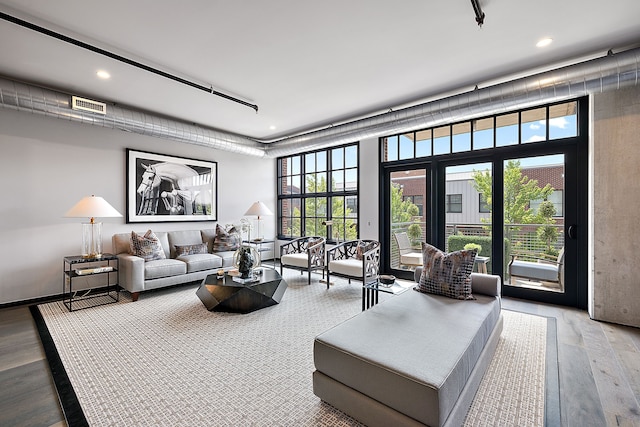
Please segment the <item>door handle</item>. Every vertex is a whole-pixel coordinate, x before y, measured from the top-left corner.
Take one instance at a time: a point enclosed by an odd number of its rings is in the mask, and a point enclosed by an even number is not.
[[[577,237],[577,226],[573,224],[569,226],[567,230],[567,234],[570,239],[574,239],[574,241]]]

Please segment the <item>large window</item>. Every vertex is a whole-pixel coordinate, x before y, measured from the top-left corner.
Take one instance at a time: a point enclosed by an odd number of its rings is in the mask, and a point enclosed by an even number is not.
[[[358,235],[358,143],[325,150],[310,152],[278,159],[278,238],[295,238],[305,236],[325,236],[327,240],[335,242],[355,239]]]

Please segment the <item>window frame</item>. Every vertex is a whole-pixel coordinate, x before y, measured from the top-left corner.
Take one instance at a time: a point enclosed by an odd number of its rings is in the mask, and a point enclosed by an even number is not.
[[[449,194],[445,194],[445,212],[448,213],[463,213],[463,195],[460,193],[453,193]],[[453,202],[450,200],[454,197],[452,196],[458,196],[459,198],[459,202]],[[456,211],[452,210],[452,206],[459,206],[460,211]]]
[[[359,141],[324,149],[298,153],[294,155],[278,157],[276,165],[277,187],[277,239],[282,240],[290,240],[300,237],[317,235],[326,237],[328,243],[337,243],[347,240],[351,237],[359,238],[359,231],[357,226],[359,215]],[[324,190],[312,189],[308,188],[307,178],[318,173],[326,176]],[[289,178],[297,175],[301,177],[297,194],[284,184]],[[284,163],[296,158],[300,159],[300,169],[298,174],[288,171]],[[316,210],[315,215],[307,215],[307,207],[313,205],[312,199],[316,201]],[[284,207],[295,203],[299,205],[299,217],[295,216],[295,208],[289,208],[288,213]],[[337,182],[340,188],[336,187],[334,176],[341,176]],[[342,216],[336,213],[342,203]],[[318,158],[324,159],[325,164],[318,164]],[[355,149],[354,160],[349,151]],[[317,210],[324,203],[324,212]],[[356,211],[351,210],[355,199]],[[313,158],[314,165],[306,164]],[[337,165],[334,167],[334,153]],[[294,227],[299,227],[299,234]]]

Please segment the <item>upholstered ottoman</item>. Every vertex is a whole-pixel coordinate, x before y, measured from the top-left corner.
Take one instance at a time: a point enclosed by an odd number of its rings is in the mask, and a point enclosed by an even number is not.
[[[389,299],[317,336],[314,343],[314,359],[316,370],[313,375],[314,393],[326,402],[370,426],[397,425],[422,425],[437,426],[461,424],[493,353],[502,329],[502,322],[499,292],[500,277],[473,273],[472,278],[475,300],[461,300],[409,291]]]

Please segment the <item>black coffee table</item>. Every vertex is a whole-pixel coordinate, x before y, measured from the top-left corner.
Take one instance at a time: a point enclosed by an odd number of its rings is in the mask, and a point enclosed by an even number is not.
[[[196,292],[196,294],[208,310],[213,311],[248,313],[277,304],[281,301],[283,295],[288,285],[276,270],[264,267],[262,274],[256,277],[260,279],[256,282],[244,284],[234,281],[231,275],[227,275],[222,279],[218,279],[215,274],[207,276]]]

